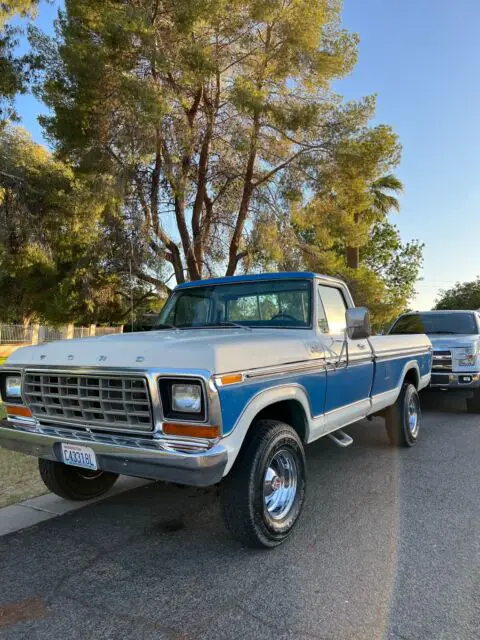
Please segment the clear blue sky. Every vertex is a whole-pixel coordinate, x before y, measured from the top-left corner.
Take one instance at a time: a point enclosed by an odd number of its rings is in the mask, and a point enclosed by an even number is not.
[[[403,158],[398,172],[406,187],[400,215],[392,218],[398,225],[404,240],[418,238],[426,244],[423,281],[418,284],[418,296],[414,303],[414,308],[430,308],[439,289],[449,287],[458,280],[472,279],[480,274],[480,175],[480,39],[477,34],[480,23],[480,1],[474,0],[345,0],[344,27],[361,35],[359,61],[352,75],[338,84],[337,90],[350,99],[374,93],[378,94],[377,122],[390,124],[399,135],[403,146]],[[44,141],[36,118],[45,108],[29,95],[18,98],[18,108],[25,126],[37,141]],[[52,5],[42,4],[37,24],[46,31],[50,31],[60,0]]]

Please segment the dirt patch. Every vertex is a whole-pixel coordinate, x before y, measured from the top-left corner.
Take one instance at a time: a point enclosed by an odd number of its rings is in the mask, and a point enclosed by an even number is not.
[[[22,601],[8,604],[0,608],[0,628],[14,625],[20,622],[38,619],[46,617],[47,613],[44,600],[42,597],[32,597]]]

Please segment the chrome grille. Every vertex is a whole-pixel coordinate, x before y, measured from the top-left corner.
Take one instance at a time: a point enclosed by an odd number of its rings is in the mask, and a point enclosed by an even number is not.
[[[434,351],[433,354],[432,371],[442,373],[447,373],[452,372],[452,356],[451,351],[448,351]]]
[[[147,431],[153,430],[151,406],[146,379],[141,377],[85,375],[27,372],[24,377],[23,391],[25,400],[35,417],[39,419],[53,419],[63,422],[77,423],[83,425],[120,430]]]

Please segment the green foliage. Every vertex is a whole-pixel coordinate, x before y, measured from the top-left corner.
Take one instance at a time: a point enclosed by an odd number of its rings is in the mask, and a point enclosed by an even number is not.
[[[23,31],[18,27],[13,27],[8,23],[16,15],[22,18],[31,18],[35,16],[39,0],[12,0],[0,3],[0,128],[4,126],[8,119],[15,119],[16,115],[13,104],[13,100],[16,94],[25,90],[26,56],[18,58],[14,54],[14,49],[18,41],[18,35]]]
[[[67,0],[59,24],[59,38],[51,40],[34,31],[32,40],[44,73],[38,91],[53,113],[42,121],[59,154],[85,171],[112,175],[123,203],[124,233],[137,239],[135,274],[151,282],[151,265],[162,271],[166,262],[178,282],[220,272],[234,273],[240,263],[250,256],[249,235],[257,220],[280,209],[287,213],[290,199],[300,197],[316,180],[314,168],[333,155],[343,138],[367,123],[372,101],[343,105],[330,88],[331,81],[351,71],[356,59],[357,39],[339,27],[341,3],[336,0],[212,0],[204,1],[177,0],[121,2],[89,0]],[[280,196],[273,204],[272,191]]]
[[[476,310],[480,309],[480,275],[475,280],[462,283],[458,282],[450,289],[441,291],[439,296],[436,301],[435,305],[435,309],[444,310]]]
[[[128,313],[130,301],[129,283],[117,272],[111,256],[112,244],[104,232],[104,220],[110,209],[115,208],[115,201],[109,194],[108,182],[74,176],[72,169],[50,155],[45,148],[33,142],[22,128],[7,127],[0,135],[0,295],[2,299],[1,321],[29,321],[34,318],[53,323],[72,321],[83,323],[121,320]],[[147,300],[151,290],[137,285],[134,294],[135,300]]]

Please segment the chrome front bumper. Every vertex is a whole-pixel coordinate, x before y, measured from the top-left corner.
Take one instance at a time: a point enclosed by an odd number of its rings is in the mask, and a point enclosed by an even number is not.
[[[100,435],[58,428],[51,429],[4,420],[0,420],[0,446],[15,451],[41,458],[62,462],[61,443],[81,445],[87,446],[95,452],[99,469],[120,474],[195,486],[209,486],[221,481],[227,462],[227,451],[222,445],[217,444],[203,451],[185,451],[173,450],[171,441],[137,439],[104,434]]]
[[[464,372],[466,373],[442,373],[432,372],[430,386],[432,388],[447,389],[464,389],[466,390],[480,387],[480,373],[476,372],[472,373]]]

